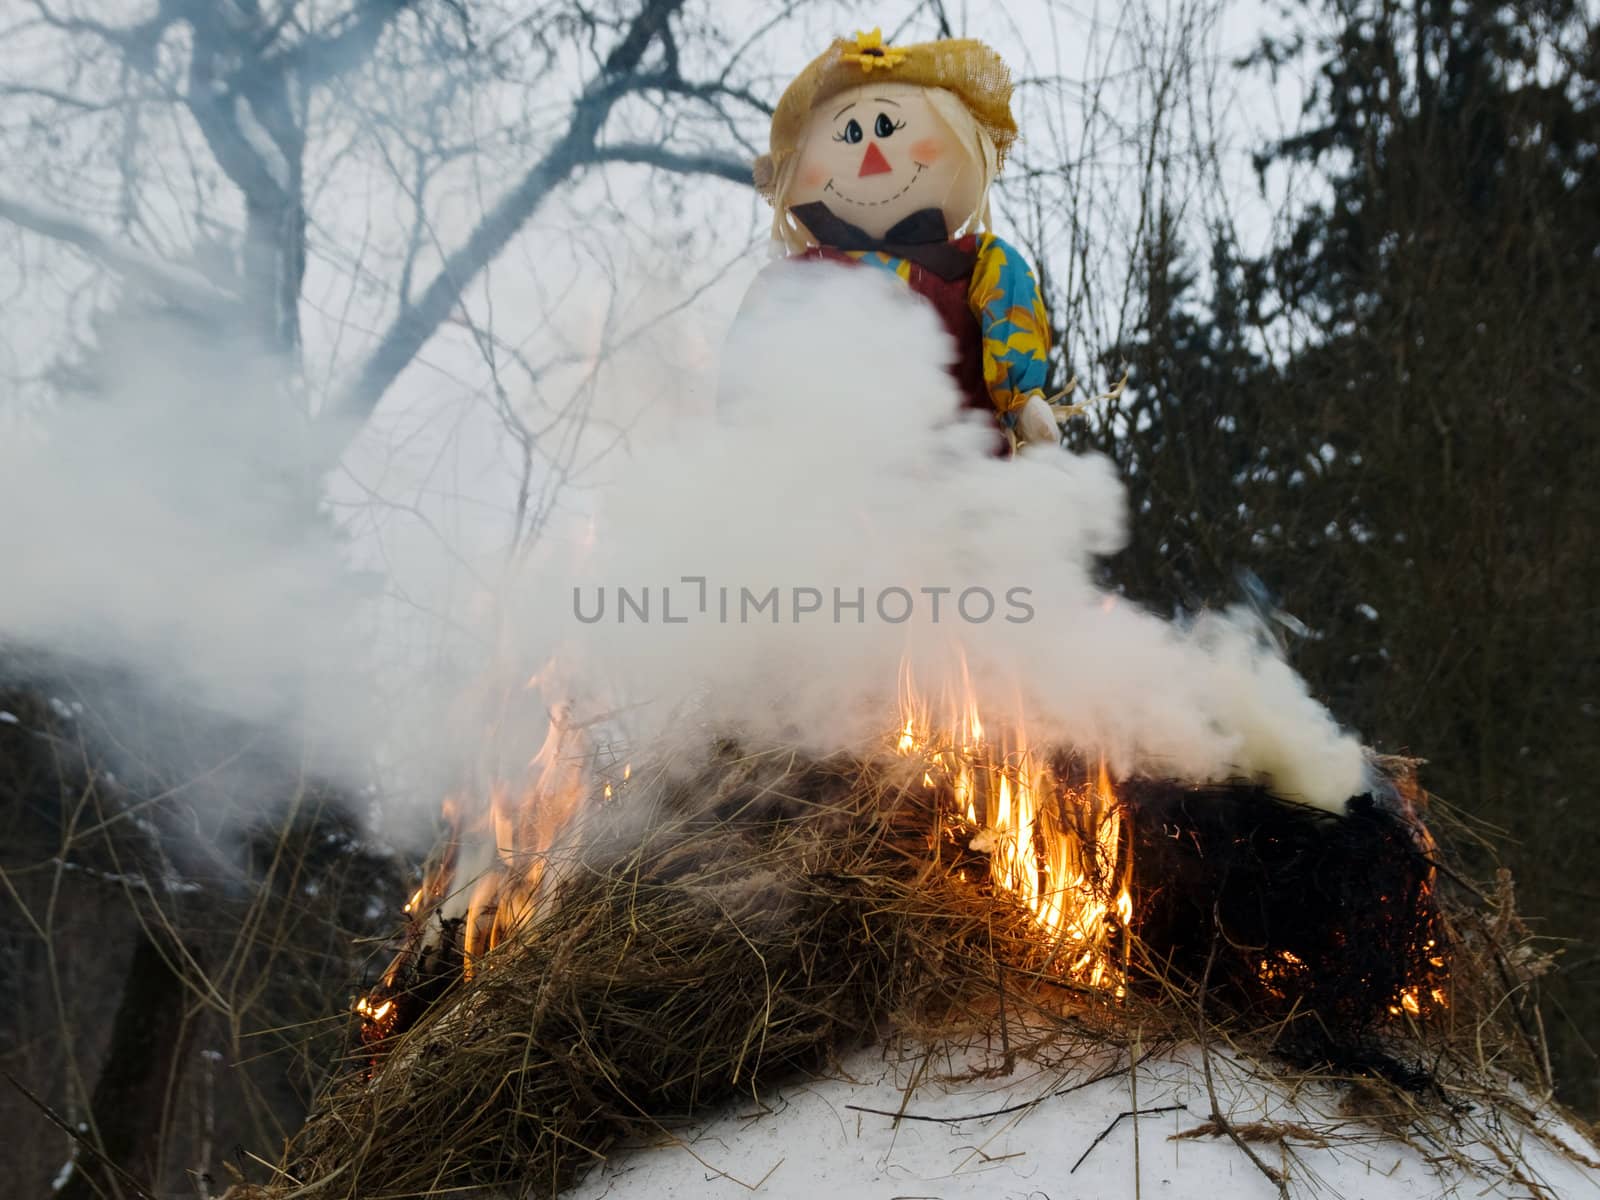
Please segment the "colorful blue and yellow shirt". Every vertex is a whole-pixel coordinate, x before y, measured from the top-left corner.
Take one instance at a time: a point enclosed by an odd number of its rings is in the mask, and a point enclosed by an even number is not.
[[[858,262],[891,272],[929,299],[938,309],[957,344],[961,358],[953,370],[968,396],[969,406],[991,408],[1007,426],[1032,393],[1042,392],[1047,383],[1050,340],[1048,317],[1037,281],[1022,253],[1001,238],[987,233],[940,244],[960,270],[944,266],[945,259],[931,266],[881,250],[842,250],[818,247],[806,256]]]

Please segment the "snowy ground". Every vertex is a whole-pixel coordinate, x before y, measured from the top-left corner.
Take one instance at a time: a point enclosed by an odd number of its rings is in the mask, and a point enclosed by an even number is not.
[[[1051,1073],[1020,1063],[1012,1076],[950,1084],[935,1080],[910,1088],[917,1064],[886,1061],[881,1050],[863,1051],[844,1062],[845,1078],[795,1083],[678,1132],[677,1142],[622,1149],[572,1193],[583,1200],[642,1198],[824,1197],[830,1200],[929,1200],[981,1196],[991,1200],[1280,1200],[1279,1188],[1227,1137],[1172,1140],[1172,1135],[1201,1126],[1213,1111],[1198,1053],[1193,1047],[1144,1060],[1136,1075],[1138,1119],[1118,1116],[1133,1110],[1135,1078],[1109,1051],[1102,1060]],[[1263,1164],[1286,1175],[1289,1196],[1366,1200],[1486,1199],[1600,1200],[1597,1152],[1564,1123],[1552,1122],[1547,1130],[1576,1148],[1587,1167],[1500,1112],[1484,1109],[1459,1115],[1452,1134],[1415,1149],[1339,1112],[1343,1095],[1326,1084],[1297,1084],[1213,1052],[1210,1063],[1219,1106],[1236,1127],[1255,1120],[1297,1127],[1286,1140],[1252,1145]],[[943,1062],[926,1066],[922,1079],[950,1074],[962,1065]],[[869,1109],[912,1115],[898,1121]],[[1109,1070],[1116,1072],[1084,1087],[1084,1081]]]

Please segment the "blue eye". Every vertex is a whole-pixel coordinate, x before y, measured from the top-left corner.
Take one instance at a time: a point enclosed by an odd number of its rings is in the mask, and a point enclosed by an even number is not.
[[[843,141],[852,144],[862,142],[865,133],[858,121],[852,118],[845,127],[842,133],[836,136],[835,140]]]
[[[901,126],[893,122],[887,114],[879,113],[875,121],[874,132],[880,138],[888,138]]]

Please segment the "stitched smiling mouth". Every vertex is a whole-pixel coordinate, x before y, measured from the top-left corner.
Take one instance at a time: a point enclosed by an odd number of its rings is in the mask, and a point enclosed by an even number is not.
[[[857,200],[836,189],[831,178],[824,187],[824,193],[830,192],[846,202],[857,206],[874,207],[890,203],[906,194],[915,184],[927,165],[912,160],[916,170],[911,178],[900,190],[881,200],[875,201]]]

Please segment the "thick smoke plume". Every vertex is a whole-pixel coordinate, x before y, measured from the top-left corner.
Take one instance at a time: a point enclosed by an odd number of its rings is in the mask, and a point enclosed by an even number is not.
[[[1048,448],[1000,461],[985,420],[959,414],[947,339],[926,305],[876,273],[820,266],[782,270],[747,308],[726,345],[718,410],[656,422],[589,500],[576,540],[555,528],[501,605],[483,655],[448,679],[368,640],[377,588],[359,590],[302,466],[309,448],[285,410],[280,378],[236,353],[137,325],[111,332],[104,359],[117,367],[95,399],[62,407],[38,436],[0,446],[0,559],[16,567],[0,596],[0,640],[119,665],[205,708],[282,731],[284,749],[302,754],[309,739],[354,770],[376,745],[400,746],[430,810],[442,786],[482,786],[460,774],[496,721],[502,763],[524,762],[540,742],[543,708],[526,721],[486,715],[482,697],[506,692],[493,681],[539,672],[542,694],[588,719],[604,713],[630,741],[734,727],[821,750],[864,745],[892,727],[905,686],[936,700],[972,688],[988,720],[1107,759],[1112,768],[1196,779],[1265,778],[1283,795],[1334,809],[1363,788],[1364,756],[1248,621],[1223,613],[1170,624],[1095,586],[1094,563],[1123,544],[1126,498],[1107,461]],[[610,395],[661,398],[657,414],[694,407],[638,358],[615,367]],[[403,723],[370,692],[375,649],[413,702]],[[415,578],[448,576],[443,562],[413,564]]]
[[[1024,725],[1029,736],[1104,756],[1113,769],[1201,780],[1264,779],[1282,796],[1333,809],[1364,789],[1364,754],[1247,619],[1221,612],[1174,625],[1098,588],[1093,563],[1123,545],[1127,502],[1108,461],[1044,446],[1009,462],[991,456],[992,434],[983,420],[958,413],[958,396],[945,369],[951,347],[928,306],[876,271],[788,266],[758,292],[729,339],[718,419],[680,424],[673,437],[639,453],[599,503],[575,560],[534,564],[522,610],[524,627],[541,643],[555,635],[564,687],[576,687],[586,710],[614,712],[636,738],[730,726],[824,750],[859,744],[892,728],[903,684],[936,698],[971,680],[987,720]]]

